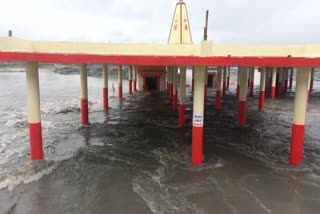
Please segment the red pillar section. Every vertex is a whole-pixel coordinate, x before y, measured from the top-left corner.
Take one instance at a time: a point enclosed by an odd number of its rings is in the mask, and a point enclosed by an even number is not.
[[[275,67],[273,68],[272,69],[272,77],[271,90],[270,95],[271,99],[275,99],[276,93],[276,86],[277,72],[277,68]]]
[[[132,95],[132,74],[133,70],[132,66],[129,66],[128,77],[129,95]]]
[[[248,70],[246,67],[239,67],[240,77],[240,93],[239,97],[238,116],[238,126],[242,126],[245,125],[246,115],[246,100],[247,88]]]
[[[180,67],[180,76],[179,93],[179,98],[180,102],[179,109],[179,119],[178,126],[180,127],[184,127],[185,125],[185,109],[186,89],[186,68],[187,67],[184,66]]]
[[[123,98],[122,83],[122,67],[123,66],[119,65],[118,70],[118,99],[122,99]]]
[[[311,72],[311,77],[310,88],[311,92],[313,90],[314,80],[314,67]]]
[[[226,89],[227,85],[227,67],[224,67],[223,72],[223,79],[222,92],[223,96],[226,95],[226,91],[227,87]]]
[[[195,67],[194,74],[195,72],[194,77],[195,77],[194,81],[193,112],[193,118],[192,139],[192,165],[197,165],[202,163],[203,145],[203,132],[204,110],[204,90],[203,90],[205,83],[205,75],[206,67],[202,66],[200,67]]]
[[[87,65],[85,64],[81,64],[80,69],[81,88],[81,117],[82,125],[86,125],[89,124],[88,109],[88,97],[87,80]]]
[[[194,75],[195,67],[193,67],[192,70],[192,93],[194,90]]]
[[[217,74],[217,80],[216,95],[216,110],[219,111],[221,110],[221,97],[222,83],[221,85],[222,81],[222,68],[220,67],[218,67]]]
[[[253,96],[254,92],[254,76],[255,68],[253,67],[254,68],[249,68],[250,74],[249,72],[250,77],[249,94],[251,96]]]
[[[172,74],[172,89],[173,93],[172,98],[172,108],[175,112],[177,109],[177,77],[178,71],[177,67],[173,67]]]
[[[38,67],[38,63],[34,62],[28,62],[26,66],[27,93],[28,104],[29,126],[30,142],[30,146],[31,160],[42,160],[43,158],[42,134],[41,121],[40,103],[39,80]]]
[[[306,109],[307,105],[308,89],[308,83],[310,78],[311,68],[303,67],[297,69],[296,84],[297,82],[296,88],[295,101],[294,112],[294,116],[292,128],[292,133],[290,151],[290,157],[289,159],[290,165],[296,165],[302,162],[303,154],[304,135],[305,119]]]
[[[259,110],[263,110],[264,108],[265,91],[266,77],[266,69],[264,66],[262,69],[261,67],[260,78],[260,85],[259,102]]]
[[[105,63],[103,66],[103,109],[106,110],[108,109],[108,67]]]

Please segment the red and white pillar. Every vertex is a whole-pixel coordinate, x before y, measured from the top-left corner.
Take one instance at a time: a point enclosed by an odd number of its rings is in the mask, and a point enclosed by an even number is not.
[[[260,79],[260,85],[259,102],[259,110],[263,110],[264,108],[265,93],[266,77],[266,67],[262,67],[261,69],[260,76],[261,74]]]
[[[305,119],[307,103],[308,95],[308,84],[310,77],[311,72],[311,68],[307,67],[298,68],[296,76],[296,86],[294,110],[294,115],[292,129],[292,133],[290,151],[290,165],[296,165],[302,162],[303,152],[304,137]]]
[[[122,78],[122,67],[123,66],[119,65],[118,70],[118,99],[122,99],[123,97]]]
[[[31,160],[42,160],[43,158],[42,134],[41,121],[40,101],[39,82],[38,63],[34,62],[27,62],[26,67],[27,92],[28,107],[29,123],[30,145]]]
[[[277,85],[278,89],[277,93],[279,97],[282,93],[283,85],[283,68],[279,68],[279,74],[278,78],[279,76],[278,83],[278,87]]]
[[[133,67],[131,66],[129,66],[128,74],[128,78],[129,90],[129,95],[132,95],[132,79]]]
[[[216,110],[219,111],[221,110],[221,97],[222,83],[221,85],[222,81],[222,69],[223,68],[219,67],[217,69],[217,80],[216,95]]]
[[[81,64],[80,67],[80,71],[81,89],[80,87],[81,95],[81,117],[82,125],[86,125],[89,124],[88,107],[88,96],[87,79],[87,65],[85,64]]]
[[[247,67],[239,67],[240,79],[240,92],[239,97],[238,116],[238,126],[242,126],[245,125],[246,117],[246,103],[247,87],[248,71]]]
[[[180,67],[180,76],[179,93],[179,98],[180,102],[179,109],[179,115],[178,126],[180,127],[184,127],[185,125],[185,110],[186,90],[186,68],[187,67],[184,66]]]
[[[177,67],[173,67],[172,72],[172,92],[173,90],[172,99],[172,108],[175,112],[177,109],[177,82],[178,71]]]
[[[290,77],[289,84],[289,88],[291,91],[293,84],[293,68],[290,68]]]
[[[108,66],[109,65],[105,64],[103,66],[103,109],[106,110],[108,109]]]
[[[229,89],[230,81],[230,67],[227,67],[227,78],[226,82],[227,81],[226,85],[227,91]]]
[[[272,69],[272,75],[271,90],[270,95],[271,99],[275,99],[276,93],[276,85],[277,73],[277,69],[278,68],[274,67]]]
[[[133,89],[136,93],[137,89],[137,77],[136,66],[134,66],[133,69]]]
[[[203,132],[204,110],[204,90],[203,90],[205,83],[205,75],[206,67],[204,66],[196,66],[194,72],[194,85],[193,108],[193,117],[192,140],[192,165],[197,165],[202,163],[203,149]]]
[[[238,69],[237,74],[237,93],[236,91],[237,100],[239,100],[240,90],[240,73]]]
[[[255,68],[253,67],[251,68],[249,68],[250,80],[249,91],[249,95],[252,96],[253,96],[254,92],[254,78]]]
[[[223,70],[223,81],[222,92],[223,96],[226,95],[226,91],[227,87],[226,89],[227,85],[227,67],[224,67]]]

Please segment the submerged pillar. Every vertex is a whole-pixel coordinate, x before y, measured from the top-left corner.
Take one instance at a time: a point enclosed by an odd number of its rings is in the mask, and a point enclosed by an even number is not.
[[[87,79],[87,65],[85,64],[81,64],[80,66],[80,70],[81,88],[81,117],[82,125],[86,125],[89,124],[88,109],[88,96]]]
[[[226,85],[227,91],[229,89],[230,81],[230,67],[227,67],[227,81],[226,79],[227,83]]]
[[[277,73],[277,69],[278,68],[274,67],[272,69],[272,75],[271,90],[270,95],[271,99],[275,99],[276,93],[276,85]]]
[[[240,79],[240,92],[239,97],[238,116],[238,126],[242,126],[245,124],[246,116],[246,101],[247,87],[248,71],[247,67],[239,67]]]
[[[216,95],[216,110],[219,111],[221,110],[221,97],[222,83],[221,85],[222,81],[222,69],[223,68],[219,67],[217,69],[217,80]]]
[[[250,66],[249,70],[250,80],[249,95],[252,96],[253,96],[254,90],[254,76],[255,68],[253,67],[251,68]]]
[[[122,99],[123,98],[122,83],[122,67],[123,66],[119,65],[118,70],[118,99]]]
[[[178,71],[177,67],[173,67],[172,72],[172,90],[173,94],[172,95],[172,108],[175,112],[177,109],[177,77]]]
[[[30,146],[31,160],[42,160],[43,158],[42,134],[41,121],[40,101],[39,82],[38,63],[34,62],[27,62],[26,67],[27,92],[28,108],[28,113],[30,142]]]
[[[203,145],[203,132],[204,110],[204,90],[203,90],[205,83],[205,75],[206,67],[202,66],[196,66],[194,72],[194,86],[193,107],[193,118],[192,139],[192,165],[197,165],[202,163]]]
[[[238,68],[237,75],[237,91],[236,92],[237,100],[239,100],[240,90],[240,73]]]
[[[195,68],[193,65],[192,70],[192,93],[194,90],[194,74]]]
[[[224,67],[223,70],[223,81],[222,92],[223,96],[226,95],[226,91],[227,77],[227,67]]]
[[[294,165],[298,164],[302,162],[303,152],[304,135],[305,119],[306,109],[307,105],[308,89],[308,84],[311,72],[311,68],[307,67],[298,68],[296,76],[296,91],[295,95],[294,114],[292,129],[292,133],[290,151],[290,165]]]
[[[103,66],[103,109],[106,110],[108,109],[108,66],[109,65],[105,64]]]
[[[259,102],[259,110],[263,110],[264,108],[265,91],[266,77],[266,67],[262,67],[261,69],[260,76],[261,74],[260,79],[260,85]]]
[[[311,75],[310,89],[311,92],[313,90],[314,80],[314,68],[312,68]]]
[[[128,82],[129,86],[128,84],[129,88],[129,95],[132,95],[132,73],[133,71],[132,66],[129,66],[128,75]]]
[[[293,84],[293,68],[290,68],[290,77],[289,84],[289,88],[291,91]]]
[[[181,67],[180,68],[180,76],[179,93],[179,98],[180,102],[179,109],[179,115],[178,126],[181,127],[185,126],[185,110],[186,90],[186,68],[187,67],[183,66]]]

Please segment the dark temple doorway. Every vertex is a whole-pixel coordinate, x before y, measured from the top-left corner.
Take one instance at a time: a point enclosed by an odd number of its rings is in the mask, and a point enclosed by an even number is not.
[[[157,82],[157,77],[147,77],[146,80],[146,89],[149,90],[156,90],[158,89],[157,84],[158,80]]]

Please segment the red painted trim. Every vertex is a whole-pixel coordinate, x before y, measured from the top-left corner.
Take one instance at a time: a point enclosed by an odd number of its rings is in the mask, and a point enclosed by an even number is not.
[[[108,109],[108,89],[107,88],[103,88],[103,109],[106,110]]]
[[[259,110],[263,110],[264,108],[265,93],[265,91],[260,91],[259,96]]]
[[[84,54],[42,53],[9,52],[0,52],[0,61],[34,61],[42,63],[74,63],[81,64],[79,63],[91,64],[98,63],[121,64],[125,64],[146,65],[153,66],[157,65],[176,66],[188,65],[197,66],[207,66],[211,65],[220,66],[230,66],[234,65],[243,66],[258,66],[273,67],[277,66],[290,67],[301,67],[305,66],[310,67],[320,67],[320,57],[313,58],[295,57],[220,57],[180,56],[136,56],[114,55],[102,55]]]
[[[203,127],[197,127],[193,126],[192,131],[192,165],[198,165],[202,163],[203,149]]]
[[[179,118],[178,122],[179,120],[178,125],[180,127],[184,127],[185,125],[185,104],[181,104],[180,102],[179,109]]]
[[[226,83],[227,82],[223,81],[223,86],[222,91],[223,95],[226,95]]]
[[[253,96],[254,92],[254,83],[252,82],[250,82],[250,86],[249,93],[250,96]]]
[[[118,99],[122,99],[123,97],[123,90],[121,89],[123,89],[122,86],[123,85],[118,85]]]
[[[239,101],[238,117],[238,126],[242,126],[245,125],[246,117],[246,101]]]
[[[219,111],[221,110],[221,91],[216,91],[216,110]]]
[[[132,95],[132,80],[130,80],[128,81],[129,87],[129,95]]]
[[[177,109],[177,94],[173,94],[172,103],[172,107],[175,112]]]
[[[290,149],[290,156],[289,161],[290,165],[296,165],[302,162],[303,154],[304,135],[304,125],[299,125],[293,124],[292,127],[292,133]]]
[[[42,132],[41,123],[29,123],[30,142],[30,146],[31,160],[41,160],[43,159],[43,155],[42,136]]]
[[[236,94],[237,100],[239,100],[240,92],[240,85],[237,85],[237,89]]]
[[[86,99],[81,98],[81,119],[82,125],[86,125],[89,124],[88,109],[88,100]]]
[[[275,99],[276,93],[276,87],[272,86],[271,88],[271,92],[270,95],[271,99]]]
[[[169,95],[171,102],[173,98],[173,84],[171,84],[170,89],[170,97]]]

